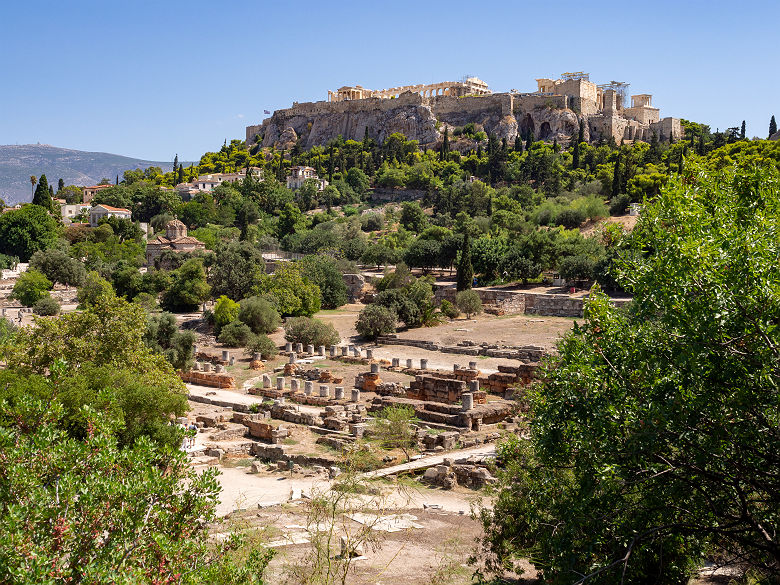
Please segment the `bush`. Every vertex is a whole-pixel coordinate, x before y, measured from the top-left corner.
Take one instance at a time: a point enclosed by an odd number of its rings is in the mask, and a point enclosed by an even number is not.
[[[91,305],[95,304],[98,298],[103,295],[114,296],[114,290],[110,282],[104,279],[96,271],[90,271],[87,275],[84,285],[78,289],[77,294],[78,308],[84,309]]]
[[[625,214],[631,201],[631,197],[627,194],[619,194],[610,201],[609,209],[610,215],[621,215]]]
[[[561,277],[569,281],[581,280],[588,281],[594,279],[596,264],[596,260],[586,255],[569,256],[560,261],[559,270]]]
[[[359,315],[355,326],[358,333],[363,337],[369,339],[375,339],[379,336],[396,332],[396,324],[398,320],[397,314],[393,310],[379,305],[373,304],[364,308]]]
[[[33,306],[33,312],[38,315],[45,316],[54,316],[60,314],[61,307],[58,301],[50,296],[48,295],[39,299]]]
[[[51,282],[46,276],[34,269],[29,269],[20,275],[13,288],[10,298],[19,300],[24,306],[31,307],[43,297],[48,296],[48,292],[53,286]]]
[[[445,299],[440,302],[440,312],[450,319],[456,319],[460,314],[459,310],[455,304]]]
[[[459,309],[467,315],[467,318],[471,318],[471,315],[481,313],[482,311],[482,304],[479,296],[476,291],[470,289],[459,292],[456,297],[456,304]]]
[[[571,208],[567,208],[560,211],[555,220],[557,224],[566,228],[571,229],[578,227],[586,218],[584,212],[580,210]]]
[[[321,300],[321,307],[327,309],[335,309],[348,303],[347,289],[342,273],[337,267],[335,260],[326,256],[314,255],[309,255],[301,259],[302,275],[320,288]]]
[[[86,279],[86,270],[82,262],[57,249],[49,249],[36,251],[30,259],[30,267],[34,268],[44,274],[49,280],[71,286],[78,287],[83,285]]]
[[[278,349],[275,343],[265,334],[257,334],[251,339],[247,345],[247,350],[251,352],[259,352],[262,359],[266,360],[274,358],[278,353]]]
[[[9,256],[4,254],[0,254],[0,269],[4,270],[8,269],[10,270],[15,269],[19,262],[19,258],[14,256]]]
[[[318,346],[323,345],[327,346],[336,344],[340,341],[340,337],[338,333],[332,325],[319,320],[306,317],[295,317],[287,320],[284,326],[285,330],[285,339],[290,342]]]
[[[253,339],[253,334],[250,328],[245,324],[239,321],[233,321],[223,327],[217,341],[230,347],[238,347],[245,346]]]
[[[257,296],[253,296],[240,301],[240,308],[238,314],[238,319],[242,322],[249,326],[253,333],[258,334],[267,334],[276,330],[282,322],[279,313],[268,300]]]
[[[239,304],[222,294],[215,304],[213,313],[212,313],[214,324],[215,332],[218,336],[224,326],[238,319],[239,315]]]

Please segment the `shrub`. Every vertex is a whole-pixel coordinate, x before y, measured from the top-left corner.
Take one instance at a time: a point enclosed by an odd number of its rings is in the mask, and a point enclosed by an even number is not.
[[[249,326],[253,333],[258,334],[267,334],[276,330],[282,322],[278,312],[268,300],[257,296],[254,296],[241,300],[237,319]]]
[[[83,285],[86,279],[86,270],[82,262],[57,249],[49,249],[36,251],[30,259],[30,267],[34,268],[44,274],[49,280],[71,286],[78,287]]]
[[[114,290],[110,282],[104,279],[96,271],[90,271],[87,275],[84,285],[78,289],[77,294],[78,308],[84,309],[91,305],[95,304],[98,298],[103,295],[114,296]]]
[[[394,311],[383,306],[373,304],[364,308],[359,315],[355,326],[357,331],[362,337],[370,339],[375,339],[379,336],[395,332],[398,319],[397,315]]]
[[[239,321],[233,321],[223,327],[219,335],[218,340],[221,343],[230,347],[235,347],[246,346],[252,338],[253,336],[251,329],[245,324]]]
[[[337,267],[335,261],[329,257],[317,255],[308,255],[301,260],[302,275],[320,288],[321,300],[321,307],[327,309],[335,309],[348,303],[347,289],[342,273]]]
[[[59,302],[55,299],[48,295],[42,297],[34,304],[33,308],[34,314],[45,316],[53,316],[59,314],[61,308]]]
[[[254,335],[247,345],[247,349],[251,352],[258,352],[261,354],[261,358],[265,360],[271,359],[278,354],[278,349],[275,343],[265,334],[257,334],[259,335]]]
[[[452,319],[457,318],[460,314],[459,310],[455,304],[445,299],[440,302],[440,312],[448,318]]]
[[[319,320],[306,317],[295,317],[287,320],[284,326],[285,330],[285,339],[290,342],[316,346],[325,345],[332,345],[340,342],[340,337],[338,333],[332,325]]]
[[[239,304],[222,294],[215,304],[213,314],[212,314],[215,328],[215,332],[218,336],[224,326],[238,319],[239,315]]]
[[[0,254],[0,269],[15,269],[19,261],[18,257],[5,255],[6,254]]]
[[[566,228],[571,229],[578,227],[586,218],[584,212],[578,209],[571,208],[567,208],[560,211],[555,220],[557,224]]]
[[[595,274],[596,260],[586,255],[581,254],[574,256],[569,256],[560,261],[559,270],[561,277],[567,280],[593,280]]]
[[[13,288],[10,298],[19,300],[25,306],[30,307],[43,297],[48,295],[47,291],[52,288],[52,284],[46,276],[34,269],[29,269],[20,275]]]
[[[467,318],[471,318],[471,315],[481,313],[482,311],[482,304],[479,296],[476,291],[470,289],[459,292],[456,297],[456,304],[459,309],[467,315]]]
[[[616,196],[610,202],[609,209],[610,215],[621,215],[625,214],[631,201],[631,197],[627,194],[623,193]]]

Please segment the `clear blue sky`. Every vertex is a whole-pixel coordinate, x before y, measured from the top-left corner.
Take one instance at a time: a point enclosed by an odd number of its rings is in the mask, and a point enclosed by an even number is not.
[[[534,91],[536,77],[557,77],[561,72],[585,70],[597,84],[614,79],[631,83],[631,93],[652,93],[662,115],[689,118],[723,129],[747,121],[747,136],[766,136],[770,115],[780,116],[780,1],[693,0],[632,2],[504,1],[352,2],[178,1],[41,1],[3,2],[0,44],[0,144],[44,143],[81,150],[102,151],[155,160],[196,159],[205,151],[217,149],[225,138],[243,138],[245,125],[261,121],[264,111],[290,106],[292,101],[326,100],[327,90],[358,83],[371,88],[456,79],[467,73],[482,77],[494,91]]]

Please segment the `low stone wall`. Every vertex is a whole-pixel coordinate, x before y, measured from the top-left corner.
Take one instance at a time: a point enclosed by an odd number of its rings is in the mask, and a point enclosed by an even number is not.
[[[465,381],[429,376],[417,376],[415,380],[410,383],[410,387],[407,391],[407,397],[415,400],[450,403],[460,402],[462,394],[468,390]]]
[[[473,356],[484,356],[536,362],[542,359],[547,353],[544,348],[537,346],[507,346],[496,344],[483,343],[479,344],[469,341],[464,341],[457,345],[443,345],[430,341],[401,338],[396,335],[387,335],[378,337],[377,343],[384,345],[401,345],[415,347],[431,351]]]
[[[369,193],[369,200],[373,201],[382,202],[414,201],[419,200],[425,197],[428,192],[421,190],[406,189],[384,188],[378,187]]]
[[[235,379],[227,373],[204,372],[198,371],[191,371],[189,372],[180,372],[181,379],[185,382],[199,385],[219,388],[224,389],[230,389],[235,388]]]

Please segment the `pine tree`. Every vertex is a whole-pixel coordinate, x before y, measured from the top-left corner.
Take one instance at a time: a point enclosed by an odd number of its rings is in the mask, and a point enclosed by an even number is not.
[[[740,135],[740,140],[745,140],[746,138],[746,123],[744,119],[741,124]]]
[[[612,185],[611,194],[613,198],[617,197],[620,193],[621,189],[622,178],[621,165],[621,152],[619,152],[616,160],[614,169]]]
[[[470,245],[470,237],[468,231],[464,235],[461,251],[461,257],[457,267],[456,278],[456,289],[458,292],[472,288],[473,272],[473,267],[471,262]]]
[[[62,189],[66,186],[65,185],[64,181],[61,177],[58,181],[58,192],[63,190]]]
[[[178,158],[178,154],[176,154],[174,159],[173,166],[173,170],[174,176],[177,172],[177,170],[179,163]]]
[[[769,134],[768,138],[769,138],[777,132],[777,125],[774,114],[773,116],[772,114],[769,125]]]

